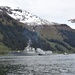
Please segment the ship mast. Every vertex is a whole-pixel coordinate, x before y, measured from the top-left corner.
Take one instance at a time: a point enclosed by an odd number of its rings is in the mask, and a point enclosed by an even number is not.
[[[31,48],[32,42],[30,38],[27,44],[27,47],[25,47],[24,51],[31,51],[32,50],[32,46]]]
[[[32,41],[31,43],[31,39],[29,39],[27,46],[30,47],[31,47]]]

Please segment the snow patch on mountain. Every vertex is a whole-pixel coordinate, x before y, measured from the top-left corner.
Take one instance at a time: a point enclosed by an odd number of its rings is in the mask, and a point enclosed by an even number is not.
[[[35,15],[33,15],[30,13],[24,10],[18,8],[14,9],[11,8],[7,6],[4,7],[3,5],[2,7],[0,7],[1,10],[6,11],[7,14],[13,18],[19,21],[20,22],[25,23],[32,26],[41,25],[54,25],[59,23],[51,22],[50,22],[44,19],[42,19],[39,17]]]

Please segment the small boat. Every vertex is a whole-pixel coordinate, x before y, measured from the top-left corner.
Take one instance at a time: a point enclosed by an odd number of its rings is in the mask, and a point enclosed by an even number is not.
[[[69,54],[65,52],[64,55],[68,55]]]
[[[45,53],[42,49],[38,48],[37,47],[36,51],[38,54],[39,55],[45,55]]]

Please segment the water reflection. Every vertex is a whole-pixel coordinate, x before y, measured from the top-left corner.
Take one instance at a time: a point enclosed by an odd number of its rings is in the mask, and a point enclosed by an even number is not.
[[[9,56],[3,57],[5,56],[1,57],[0,58],[0,75],[75,75],[75,55],[51,55],[49,56]]]

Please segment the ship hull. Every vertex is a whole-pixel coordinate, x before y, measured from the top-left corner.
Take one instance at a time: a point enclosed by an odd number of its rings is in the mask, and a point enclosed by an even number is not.
[[[35,53],[29,53],[21,52],[17,52],[13,51],[15,52],[9,52],[8,55],[13,56],[37,56],[39,54]]]

